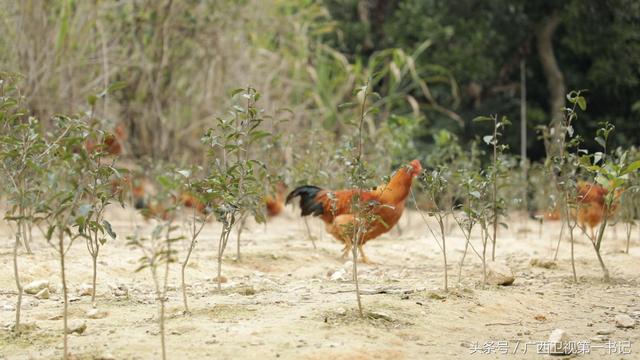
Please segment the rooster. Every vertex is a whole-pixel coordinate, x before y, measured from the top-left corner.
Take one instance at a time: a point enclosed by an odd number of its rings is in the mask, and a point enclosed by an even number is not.
[[[361,248],[365,243],[391,230],[398,222],[403,212],[411,187],[413,178],[419,175],[422,171],[422,166],[418,160],[413,160],[409,164],[398,169],[391,178],[389,183],[378,187],[370,191],[353,189],[334,191],[310,185],[301,186],[293,190],[286,198],[286,204],[290,203],[295,197],[300,197],[301,216],[313,215],[321,218],[325,224],[326,230],[338,240],[344,243],[343,256],[344,258],[352,248],[352,237],[347,229],[355,225],[355,216],[352,212],[352,204],[354,197],[358,197],[362,203],[367,205],[374,219],[366,224],[365,232],[357,245],[364,263],[371,263]]]
[[[583,229],[588,225],[591,231],[591,237],[594,238],[594,229],[605,217],[610,218],[616,210],[620,197],[621,191],[617,190],[614,195],[614,200],[610,209],[607,209],[606,198],[609,191],[600,185],[582,181],[577,184],[578,197],[577,220]]]

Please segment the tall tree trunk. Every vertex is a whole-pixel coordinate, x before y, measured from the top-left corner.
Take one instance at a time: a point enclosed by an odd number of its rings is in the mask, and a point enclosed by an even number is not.
[[[537,47],[538,54],[545,76],[549,93],[549,100],[551,123],[553,130],[549,155],[556,155],[559,151],[559,147],[560,139],[562,135],[560,129],[563,117],[563,110],[565,103],[566,87],[563,76],[554,53],[553,44],[553,37],[557,29],[561,22],[561,17],[556,11],[543,20],[536,29]]]

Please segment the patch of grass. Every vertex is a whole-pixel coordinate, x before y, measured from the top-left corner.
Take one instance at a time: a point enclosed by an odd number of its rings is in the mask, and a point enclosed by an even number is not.
[[[447,291],[433,290],[426,290],[412,294],[412,297],[434,300],[438,300],[445,301],[449,299],[470,299],[474,297],[474,291],[469,288],[451,288]]]
[[[377,328],[394,329],[406,328],[414,325],[411,321],[404,320],[415,315],[413,314],[407,314],[406,310],[393,305],[383,304],[376,304],[371,307],[377,310],[365,311],[362,317],[357,309],[349,309],[345,311],[330,310],[320,313],[320,318],[323,322],[332,326],[345,326],[354,325],[359,326],[363,325]]]
[[[200,308],[193,311],[193,316],[204,316],[208,318],[221,321],[236,320],[246,320],[252,318],[256,312],[256,310],[243,305],[218,304],[211,308]]]
[[[25,324],[21,324],[21,333],[17,334],[7,329],[0,330],[0,348],[4,349],[8,349],[11,347],[23,349],[52,344],[56,344],[60,342],[61,334],[57,332],[49,332],[44,330],[40,330],[34,323],[27,323]]]
[[[556,269],[558,264],[554,261],[538,259],[532,259],[529,264],[533,267],[536,267],[548,269]]]

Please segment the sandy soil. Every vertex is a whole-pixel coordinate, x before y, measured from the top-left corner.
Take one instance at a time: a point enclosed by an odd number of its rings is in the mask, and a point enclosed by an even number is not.
[[[316,250],[310,244],[302,221],[290,212],[270,221],[267,226],[252,224],[242,237],[242,262],[235,262],[235,235],[223,262],[223,274],[229,279],[221,293],[215,289],[216,247],[220,226],[212,223],[204,230],[187,272],[191,315],[184,316],[177,263],[171,270],[167,326],[169,359],[243,358],[326,359],[463,359],[542,358],[537,352],[537,343],[546,341],[553,328],[565,329],[572,341],[590,344],[590,352],[577,357],[595,359],[640,359],[640,323],[633,329],[615,328],[614,316],[623,313],[640,320],[640,250],[636,228],[630,256],[621,252],[624,247],[622,228],[610,231],[602,248],[614,281],[604,285],[593,249],[582,234],[576,252],[579,284],[572,284],[568,242],[563,242],[556,268],[548,269],[530,265],[530,260],[553,258],[552,244],[559,231],[559,223],[545,223],[540,236],[538,224],[529,220],[526,232],[524,219],[511,219],[510,230],[500,230],[497,258],[507,263],[517,275],[512,287],[481,286],[481,264],[475,256],[468,256],[460,285],[457,281],[457,266],[464,240],[455,229],[448,236],[450,292],[443,292],[442,255],[417,213],[406,213],[401,222],[402,233],[396,230],[366,244],[367,254],[377,265],[359,265],[366,319],[358,318],[349,263],[339,257],[341,245],[326,235],[319,220],[310,221],[312,232],[318,236]],[[98,310],[108,313],[102,319],[89,319],[85,313],[92,308],[89,296],[77,296],[77,288],[91,281],[91,259],[83,243],[75,243],[68,256],[71,295],[70,314],[71,321],[86,321],[87,329],[82,335],[70,335],[70,351],[79,359],[156,359],[161,356],[156,307],[149,271],[135,272],[140,254],[128,248],[124,239],[138,225],[146,232],[152,227],[127,209],[109,213],[119,238],[107,244],[100,253],[98,281]],[[35,255],[20,256],[23,284],[42,278],[51,281],[53,293],[47,301],[25,295],[22,321],[36,325],[17,339],[8,331],[14,318],[15,291],[9,231],[3,226],[0,255],[0,359],[59,358],[61,354],[62,306],[58,263],[51,248],[39,236],[34,242]],[[112,288],[124,284],[129,296],[116,296]],[[343,277],[333,280],[330,274],[345,268]],[[613,333],[597,338],[597,330],[613,329]],[[476,352],[477,348],[491,350],[489,355]],[[187,243],[180,248],[182,257]],[[614,354],[623,350],[632,354]]]

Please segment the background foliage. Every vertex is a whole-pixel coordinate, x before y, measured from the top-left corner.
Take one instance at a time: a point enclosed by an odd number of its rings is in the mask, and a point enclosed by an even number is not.
[[[127,153],[136,158],[204,163],[206,154],[198,138],[229,105],[228,91],[239,86],[251,86],[261,91],[263,107],[277,119],[265,122],[265,129],[273,133],[286,132],[273,147],[280,155],[265,154],[264,158],[293,167],[318,143],[318,133],[326,143],[340,143],[356,116],[354,107],[340,105],[354,100],[352,90],[372,78],[371,87],[382,96],[374,106],[381,110],[366,118],[366,150],[374,154],[384,151],[394,156],[379,167],[381,173],[408,157],[432,152],[440,129],[454,133],[466,149],[469,142],[487,131],[487,125],[472,123],[473,117],[495,113],[507,116],[517,125],[520,105],[519,82],[520,60],[526,60],[529,154],[534,160],[544,157],[544,146],[534,135],[536,126],[550,123],[548,83],[539,60],[534,34],[544,21],[555,15],[561,20],[552,40],[556,58],[568,89],[588,89],[589,109],[575,126],[578,133],[593,134],[600,121],[609,121],[618,127],[611,146],[640,144],[640,4],[632,0],[581,1],[552,1],[338,0],[278,0],[92,1],[58,0],[41,3],[36,1],[5,1],[0,8],[0,59],[3,69],[25,75],[21,87],[31,113],[45,123],[53,114],[81,112],[89,96],[119,81],[123,89],[107,95],[96,110],[106,129],[124,122],[128,133]],[[504,133],[504,141],[514,153],[519,147],[518,126],[512,126]],[[303,169],[288,176],[300,180]],[[590,136],[584,146],[597,148]]]

